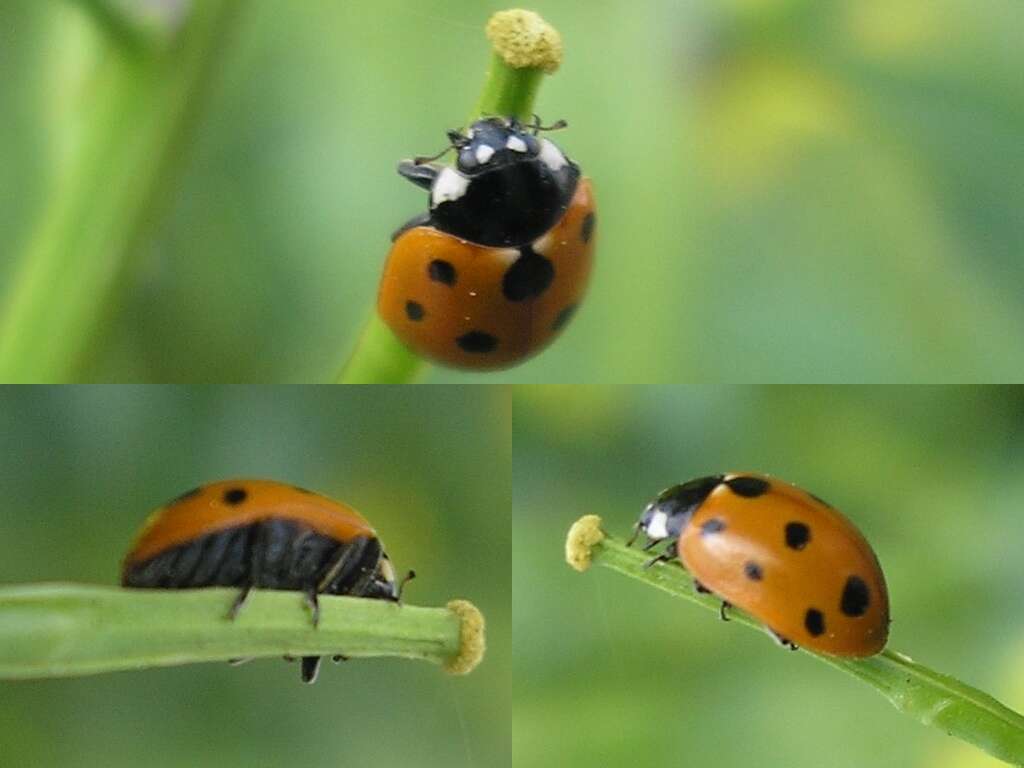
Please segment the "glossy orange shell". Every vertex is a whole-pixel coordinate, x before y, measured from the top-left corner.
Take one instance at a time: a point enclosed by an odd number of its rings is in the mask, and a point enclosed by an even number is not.
[[[864,657],[879,653],[888,641],[889,607],[885,579],[874,552],[860,532],[841,513],[797,487],[767,476],[738,473],[724,476],[728,479],[739,476],[760,478],[771,484],[766,492],[754,498],[743,497],[722,483],[701,503],[679,540],[678,551],[685,568],[710,591],[755,617],[797,645],[836,656]],[[866,606],[844,592],[852,576],[866,586]],[[804,535],[787,536],[787,525],[796,524],[790,531],[800,533],[805,525],[807,538],[799,547]],[[859,587],[853,597],[862,599],[865,594]],[[821,625],[813,615],[809,617],[810,610],[820,613]]]
[[[565,326],[584,295],[592,268],[594,245],[594,202],[590,180],[585,178],[580,181],[566,214],[549,232],[532,244],[533,251],[551,262],[554,269],[553,281],[538,295],[513,302],[503,292],[503,277],[522,254],[519,249],[485,247],[468,242],[426,225],[403,232],[394,243],[386,263],[378,297],[378,313],[404,344],[423,356],[451,366],[474,369],[492,369],[510,366],[546,347]],[[447,282],[431,278],[431,264],[439,259],[454,268],[454,281]],[[468,351],[457,340],[468,338],[485,339],[493,348]],[[410,302],[419,310],[410,315]]]
[[[126,563],[142,562],[163,551],[207,534],[272,518],[285,519],[304,523],[317,532],[341,542],[347,542],[359,536],[376,537],[374,530],[365,519],[349,506],[308,491],[275,481],[245,479],[215,482],[191,491],[153,512],[144,525],[126,558]],[[239,490],[245,491],[245,500],[232,504],[227,501],[227,493]]]

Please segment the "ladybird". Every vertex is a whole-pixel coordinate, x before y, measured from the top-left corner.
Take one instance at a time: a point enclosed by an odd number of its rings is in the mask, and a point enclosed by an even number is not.
[[[318,594],[345,595],[399,602],[401,588],[389,559],[371,525],[351,507],[302,488],[278,482],[246,479],[217,482],[185,492],[150,515],[122,564],[122,586],[138,588],[182,589],[219,586],[242,588],[228,615],[234,620],[253,588],[302,591],[310,608],[314,627],[319,621]],[[315,682],[321,658],[312,655],[302,659],[302,681]]]
[[[722,617],[727,607],[734,604],[762,622],[780,643],[796,649],[797,645],[833,656],[864,657],[879,653],[888,641],[889,607],[885,578],[873,550],[858,529],[838,511],[815,495],[763,474],[731,473],[699,478],[664,490],[643,510],[630,544],[641,531],[647,536],[647,550],[667,541],[665,553],[650,562],[678,559],[694,578],[697,591],[712,593],[723,601]]]
[[[565,127],[563,122],[544,129],[537,120],[527,127],[514,118],[492,117],[475,121],[465,134],[449,131],[450,148],[459,153],[454,168],[428,162],[438,157],[403,161],[398,169],[401,176],[429,191],[429,209],[396,231],[382,278],[378,299],[378,313],[402,342],[422,356],[450,366],[473,369],[494,369],[510,366],[543,349],[566,326],[582,300],[592,268],[596,217],[591,183],[553,142],[540,136],[539,131]]]

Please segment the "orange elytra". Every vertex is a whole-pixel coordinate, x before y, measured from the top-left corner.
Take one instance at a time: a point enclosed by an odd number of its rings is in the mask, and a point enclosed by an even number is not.
[[[636,527],[648,537],[647,549],[667,541],[666,552],[654,560],[670,561],[678,558],[694,578],[698,590],[710,592],[722,600],[724,607],[734,605],[761,621],[781,643],[841,657],[865,657],[879,653],[886,644],[890,619],[887,586],[878,560],[863,534],[842,514],[821,499],[793,485],[765,475],[749,473],[730,473],[699,478],[663,491],[645,509]]]

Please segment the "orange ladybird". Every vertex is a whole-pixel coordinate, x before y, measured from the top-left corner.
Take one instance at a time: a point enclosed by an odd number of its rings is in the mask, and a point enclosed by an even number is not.
[[[319,620],[318,594],[346,595],[398,602],[401,593],[391,563],[373,527],[351,507],[298,487],[274,481],[249,479],[215,482],[186,492],[152,513],[124,559],[121,582],[125,587],[175,589],[221,586],[241,589],[229,615],[234,618],[253,588],[302,591],[311,610],[314,624]],[[302,680],[313,683],[319,668],[320,657],[310,656],[302,660]]]
[[[733,604],[763,622],[781,643],[842,657],[865,657],[879,653],[886,644],[890,619],[886,584],[879,562],[865,538],[845,516],[813,494],[768,476],[748,473],[732,473],[699,478],[665,490],[646,507],[636,527],[648,537],[647,549],[668,541],[668,550],[656,560],[678,559],[693,576],[698,590],[710,592],[723,600],[723,609]]]
[[[475,122],[465,135],[453,131],[448,135],[459,156],[455,167],[434,166],[421,159],[400,163],[399,173],[430,192],[430,211],[413,219],[397,232],[383,273],[378,300],[378,313],[402,342],[422,356],[453,367],[490,370],[510,366],[543,349],[566,325],[582,300],[592,267],[596,216],[591,184],[553,142],[539,136],[540,125],[524,126],[512,118],[489,118]]]

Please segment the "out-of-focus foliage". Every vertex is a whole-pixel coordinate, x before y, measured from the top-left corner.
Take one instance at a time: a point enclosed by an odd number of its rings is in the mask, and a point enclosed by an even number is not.
[[[1024,90],[1024,18],[1018,0],[655,0],[651,2],[539,0],[531,5],[562,30],[568,52],[564,68],[543,88],[539,107],[546,118],[571,121],[558,140],[595,180],[600,208],[599,265],[590,297],[565,336],[539,358],[513,371],[484,377],[436,370],[430,381],[612,382],[691,381],[1017,380],[1024,376],[1024,265]],[[165,217],[156,228],[82,375],[99,380],[326,380],[344,360],[370,307],[392,229],[425,205],[423,194],[394,175],[396,159],[441,148],[445,129],[460,124],[476,99],[488,53],[481,25],[503,3],[450,0],[307,0],[300,4],[252,0],[242,13],[217,91]],[[0,11],[0,40],[5,74],[0,88],[0,241],[14,254],[43,211],[89,99],[87,75],[98,49],[81,11],[55,0],[7,0]]]
[[[302,686],[297,667],[280,660],[257,661],[240,668],[214,664],[72,679],[1,684],[0,735],[4,766],[224,766],[510,766],[510,556],[509,418],[507,396],[487,390],[372,388],[76,388],[0,389],[0,489],[0,583],[64,580],[116,584],[120,560],[149,511],[199,482],[235,476],[269,477],[299,484],[353,504],[374,523],[398,569],[416,568],[419,578],[408,586],[407,600],[422,605],[440,605],[457,596],[472,600],[488,619],[489,649],[484,664],[466,678],[452,678],[431,664],[393,660],[361,660],[338,666],[327,663],[316,686]]]
[[[582,514],[599,514],[609,532],[626,536],[646,502],[664,487],[696,476],[726,470],[765,471],[801,485],[843,510],[871,540],[887,576],[892,606],[891,647],[992,694],[1020,712],[1024,707],[1020,676],[1024,626],[1021,604],[1024,489],[1024,439],[1019,428],[1024,412],[1024,392],[1015,388],[877,388],[523,387],[516,390],[513,479],[516,526],[513,533],[514,749],[518,766],[588,765],[743,766],[752,764],[793,767],[971,768],[990,765],[941,734],[902,716],[873,690],[804,655],[783,651],[765,636],[719,622],[706,612],[600,568],[580,575],[561,560],[568,525]]]

